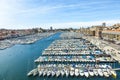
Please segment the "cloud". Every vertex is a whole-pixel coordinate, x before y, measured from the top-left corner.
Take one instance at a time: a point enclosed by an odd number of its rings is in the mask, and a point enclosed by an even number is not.
[[[30,9],[24,9],[19,11],[19,13],[32,13],[32,12],[35,12],[35,13],[44,13],[44,14],[52,11],[51,10],[57,10],[57,9],[69,9],[69,8],[77,8],[78,7],[82,9],[90,9],[91,8],[91,5],[95,5],[96,4],[97,5],[98,3],[101,3],[101,2],[90,2],[90,3],[85,3],[84,5],[83,3],[79,3],[79,4],[77,3],[77,4],[68,4],[66,5],[67,4],[45,5],[45,6],[39,6],[34,8],[30,8]],[[45,0],[45,2],[47,2],[47,0]],[[103,6],[101,8],[104,7]],[[44,0],[43,0],[44,1]]]
[[[16,5],[19,3],[15,0],[0,0],[0,26],[3,26],[8,25],[14,22],[14,14],[19,10]]]
[[[103,22],[105,22],[107,26],[110,26],[117,23],[120,23],[120,20],[103,20],[103,21],[88,21],[88,22],[44,23],[44,24],[36,24],[36,25],[31,25],[31,24],[22,24],[22,25],[18,25],[18,27],[15,27],[16,25],[9,25],[12,26],[16,28],[13,28],[13,29],[28,29],[28,28],[37,28],[38,27],[40,28],[41,27],[41,28],[47,29],[50,28],[52,26],[54,29],[59,29],[59,28],[76,28],[76,29],[79,29],[80,27],[90,27],[90,26],[102,25]],[[18,28],[19,27],[19,28]]]
[[[71,22],[63,23],[59,23],[53,24],[55,23],[51,24],[46,24],[46,26],[51,27],[49,26],[53,26],[53,28],[76,28],[85,27],[89,27],[95,25],[102,25],[103,21],[104,22],[108,25],[106,26],[110,26],[117,23],[120,23],[120,20],[105,20],[101,21],[96,21],[82,22]],[[43,24],[43,26],[44,26],[44,25]]]
[[[54,2],[48,2],[48,0],[42,0],[45,3],[45,4],[40,5],[35,2],[31,0],[0,0],[0,28],[29,28],[33,27],[40,26],[44,28],[46,28],[50,26],[54,26],[56,28],[73,27],[77,28],[81,26],[90,26],[95,24],[96,25],[100,24],[105,21],[102,20],[106,19],[106,22],[110,24],[115,23],[119,17],[119,7],[117,2],[116,4],[114,3],[116,2],[107,0],[103,1],[83,1],[75,0],[74,2],[70,2],[70,3],[66,1],[60,2],[60,3],[56,1]],[[112,6],[111,7],[111,2],[114,5]],[[36,4],[38,5],[33,7],[33,5],[36,5]],[[40,0],[39,2],[41,2],[41,0]],[[28,2],[31,1],[33,2]],[[100,20],[102,21],[97,21]],[[73,0],[69,0],[71,1]],[[108,19],[109,17],[109,21]],[[109,14],[110,13],[112,14]]]

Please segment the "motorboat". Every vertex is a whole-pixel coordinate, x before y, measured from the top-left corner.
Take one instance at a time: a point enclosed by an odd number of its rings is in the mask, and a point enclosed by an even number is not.
[[[103,71],[103,73],[105,77],[109,77],[109,75],[106,69],[102,69]]]
[[[84,75],[87,77],[89,77],[89,74],[87,69],[84,70]]]
[[[70,76],[74,76],[74,71],[70,71]]]
[[[32,76],[34,72],[35,69],[31,70],[27,75],[28,76]]]
[[[112,69],[110,71],[113,77],[116,78],[117,76],[116,72]]]
[[[77,69],[75,69],[75,76],[79,76],[79,70]]]
[[[97,69],[98,71],[99,76],[103,76],[103,74],[102,69]]]
[[[63,77],[65,73],[64,70],[61,70],[61,74]]]
[[[93,69],[94,75],[97,76],[98,76],[98,70],[97,69]]]
[[[46,69],[44,72],[43,70],[43,75],[44,77],[47,73]]]
[[[69,75],[69,71],[67,70],[65,72],[67,78]]]
[[[47,77],[50,76],[51,72],[49,71],[47,71]]]
[[[53,70],[51,73],[52,77],[55,76],[55,72]]]
[[[36,76],[38,73],[37,67],[35,70],[34,68],[33,76]]]
[[[81,68],[79,71],[80,76],[84,76],[84,72]]]
[[[60,76],[60,71],[56,71],[56,77]]]
[[[71,67],[70,74],[71,76],[75,76],[74,75],[75,71],[74,73],[74,68]]]
[[[41,76],[43,72],[41,71],[39,71],[39,76]]]
[[[109,75],[112,75],[111,70],[107,68],[108,69],[106,69]]]
[[[92,69],[91,69],[89,70],[88,71],[88,72],[90,76],[94,76],[94,73]]]

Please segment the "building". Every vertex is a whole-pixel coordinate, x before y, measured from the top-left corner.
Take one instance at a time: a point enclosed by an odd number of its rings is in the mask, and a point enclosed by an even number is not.
[[[116,24],[112,26],[108,27],[106,27],[106,23],[103,23],[102,26],[94,26],[87,28],[79,28],[81,29],[77,32],[79,32],[85,35],[90,36],[95,36],[97,38],[106,40],[117,44],[120,44],[120,24]]]
[[[116,43],[120,43],[120,30],[105,30],[107,31],[102,31],[102,37],[105,41],[106,40]]]
[[[104,27],[100,26],[96,26],[95,33],[95,35],[96,37],[101,39],[102,37],[102,31]]]
[[[103,25],[101,26],[106,27],[106,23],[105,22],[101,24]]]
[[[80,30],[81,32],[82,33],[86,35],[93,36],[95,36],[97,38],[102,38],[102,34],[101,34],[104,27],[100,26],[93,26],[89,28],[84,28]]]
[[[53,29],[51,25],[50,29],[52,32]]]

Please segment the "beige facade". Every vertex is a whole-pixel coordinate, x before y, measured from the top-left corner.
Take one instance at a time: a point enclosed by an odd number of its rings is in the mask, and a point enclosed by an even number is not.
[[[102,35],[103,39],[116,41],[120,41],[120,31],[102,31]]]

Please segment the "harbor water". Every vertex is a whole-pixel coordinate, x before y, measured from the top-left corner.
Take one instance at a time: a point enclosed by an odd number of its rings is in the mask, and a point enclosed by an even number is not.
[[[94,79],[99,80],[120,80],[120,71],[117,71],[117,78],[115,79],[111,77],[107,78],[103,77],[88,77],[90,78],[82,77],[64,77],[66,76],[60,77],[62,76],[58,77],[38,77],[40,76],[32,77],[27,77],[27,73],[31,70],[37,66],[37,65],[38,64],[34,63],[34,60],[36,59],[41,55],[44,50],[45,49],[54,41],[61,38],[59,38],[59,37],[61,33],[57,33],[49,37],[41,39],[32,44],[24,45],[19,45],[19,44],[9,48],[2,50],[0,50],[0,80],[96,80]],[[118,63],[109,63],[114,67],[112,68],[116,67],[116,68],[120,67],[120,64]],[[104,64],[103,62],[102,64]]]

